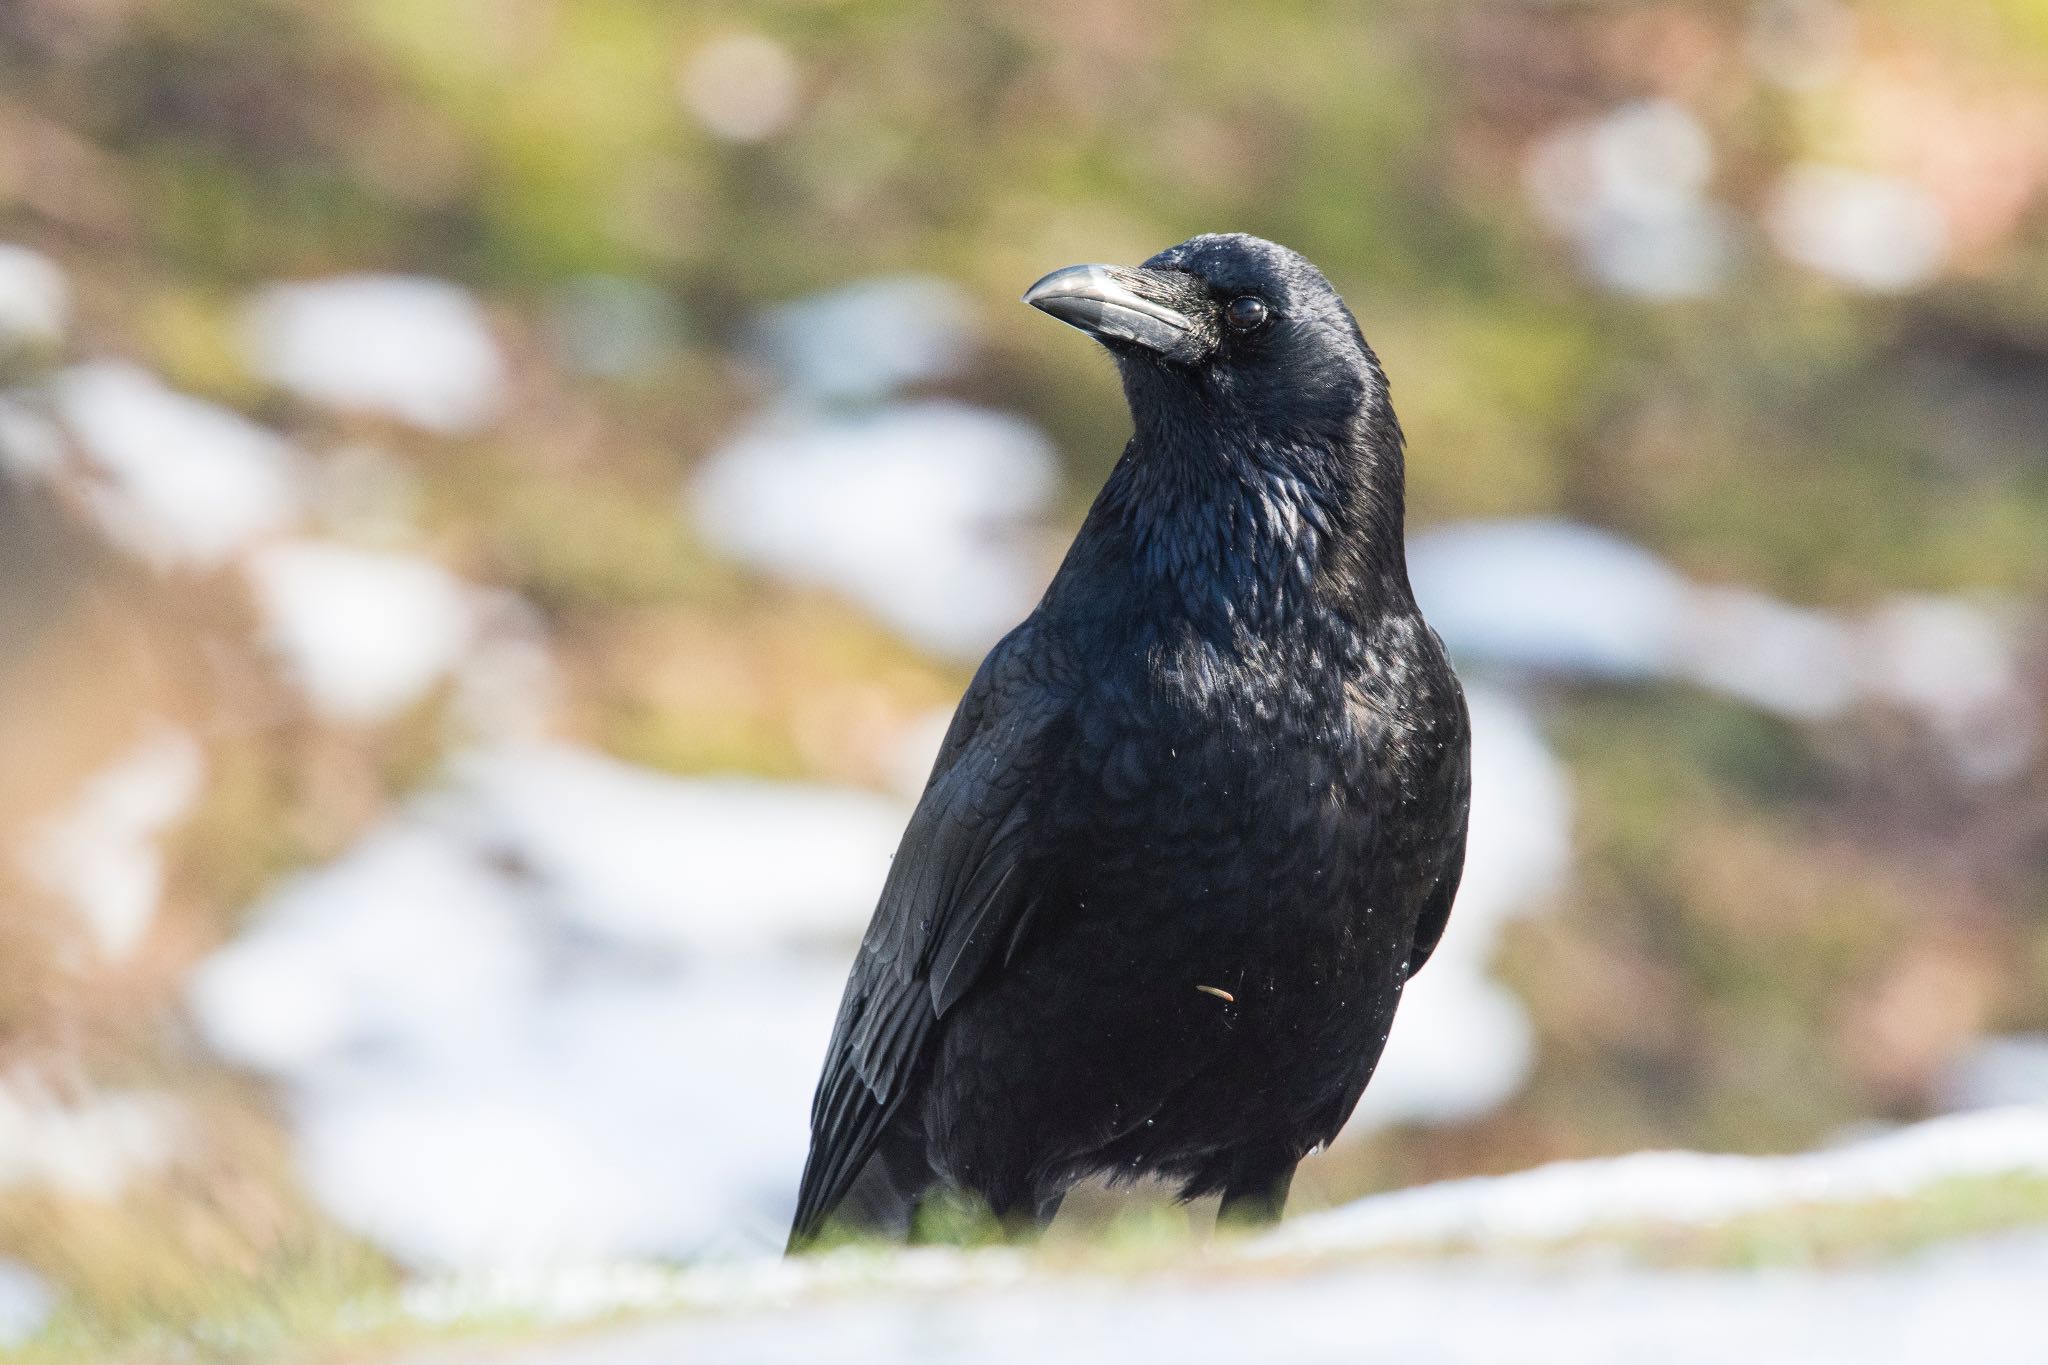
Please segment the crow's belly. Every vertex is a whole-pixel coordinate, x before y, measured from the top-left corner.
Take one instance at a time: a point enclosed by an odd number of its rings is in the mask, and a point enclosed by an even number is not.
[[[1328,869],[1256,869],[1241,886],[1222,887],[1187,875],[1187,863],[1162,860],[1043,905],[1012,964],[963,1001],[947,1022],[925,1096],[923,1119],[932,1157],[943,1174],[1003,1209],[1095,1172],[1154,1173],[1198,1183],[1219,1157],[1280,1153],[1295,1157],[1335,1134],[1370,1076],[1393,1016],[1412,929],[1412,908],[1378,903],[1364,878],[1328,879]]]

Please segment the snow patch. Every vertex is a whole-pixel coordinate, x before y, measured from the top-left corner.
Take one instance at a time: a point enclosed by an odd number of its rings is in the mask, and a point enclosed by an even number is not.
[[[698,471],[693,490],[695,520],[708,540],[725,551],[790,579],[839,589],[923,646],[958,656],[975,656],[1026,614],[1050,574],[1026,528],[1049,504],[1057,482],[1053,452],[1044,435],[1023,419],[952,402],[899,404],[852,417],[784,412],[757,421],[712,454]]]
[[[458,760],[453,769],[466,797],[458,817],[480,842],[517,850],[522,869],[541,887],[559,894],[560,912],[588,931],[621,942],[702,952],[768,949],[852,934],[860,928],[908,815],[898,804],[855,790],[736,777],[680,780],[564,745],[490,750]]]
[[[54,1310],[57,1294],[45,1280],[27,1267],[13,1261],[0,1260],[0,1350],[22,1346],[40,1332]]]
[[[269,286],[254,296],[243,314],[243,344],[253,370],[309,400],[339,409],[387,416],[432,432],[461,435],[488,426],[503,404],[507,379],[505,364],[481,306],[467,290],[443,280],[414,276],[364,274]]]
[[[1988,1037],[1977,1041],[1951,1068],[1943,1084],[1944,1099],[1950,1108],[1967,1110],[2025,1104],[2048,1105],[2048,1032]]]
[[[1761,1157],[1645,1151],[1621,1157],[1556,1163],[1513,1175],[1459,1180],[1370,1198],[1293,1221],[1261,1240],[1261,1249],[1273,1255],[1451,1245],[1509,1248],[1522,1243],[1560,1241],[1607,1226],[1708,1226],[1758,1210],[1898,1198],[1951,1178],[2048,1172],[2048,1107],[2017,1107],[1935,1119],[1838,1148],[1800,1155]]]
[[[1411,578],[1426,615],[1461,661],[1499,676],[1690,682],[1801,723],[1832,720],[1864,704],[1910,709],[1945,743],[1958,774],[1972,781],[2000,780],[2021,770],[2040,738],[2018,660],[2016,611],[1962,597],[1912,596],[1880,602],[1858,618],[1804,608],[1746,589],[1694,584],[1654,554],[1606,531],[1560,521],[1535,519],[1461,523],[1424,532],[1410,543]]]
[[[957,284],[933,276],[907,275],[863,280],[830,292],[790,302],[768,310],[753,329],[752,350],[773,369],[788,394],[802,398],[880,400],[908,386],[949,378],[963,370],[974,346],[972,302]]]
[[[1841,713],[1857,699],[1858,648],[1853,627],[1823,612],[1797,607],[1747,589],[1696,586],[1684,604],[1682,639],[1669,665],[1672,673],[1770,712],[1816,722]]]
[[[439,565],[417,556],[311,541],[286,541],[265,546],[250,555],[246,568],[268,642],[315,708],[329,719],[363,724],[388,718],[420,699],[464,657],[479,630],[477,601],[467,585]]]
[[[292,878],[261,906],[246,933],[205,960],[191,977],[188,998],[214,1049],[236,1061],[286,1077],[331,1067],[343,1073],[399,1054],[425,1060],[466,1055],[486,1040],[512,1032],[544,973],[540,947],[526,931],[524,903],[515,884],[478,849],[452,839],[434,823],[402,819],[377,829],[330,866]]]
[[[545,1321],[592,1321],[617,1312],[667,1310],[678,1316],[519,1352],[483,1351],[464,1359],[578,1365],[816,1360],[897,1365],[972,1359],[985,1365],[1033,1365],[1050,1357],[1074,1362],[1286,1360],[1291,1365],[1640,1365],[1720,1365],[1735,1359],[1760,1365],[1930,1365],[1965,1359],[1975,1365],[2034,1365],[2048,1353],[2048,1319],[2038,1312],[2038,1286],[2048,1274],[2048,1239],[2034,1233],[1943,1247],[1887,1265],[1754,1271],[1662,1271],[1607,1264],[1538,1265],[1463,1261],[1315,1265],[1294,1274],[1232,1273],[1236,1256],[1214,1256],[1186,1272],[1133,1276],[1035,1274],[1015,1252],[921,1249],[879,1257],[819,1257],[675,1271],[611,1265],[546,1276],[500,1276],[415,1286],[404,1305],[429,1323],[533,1314]]]
[[[1706,130],[1692,111],[1668,100],[1648,99],[1622,105],[1597,118],[1569,122],[1533,144],[1524,163],[1524,188],[1538,214],[1574,242],[1583,272],[1610,289],[1653,299],[1693,297],[1710,292],[1723,280],[1733,256],[1733,220],[1729,210],[1705,197],[1713,167],[1713,148]]]
[[[62,339],[70,317],[70,290],[62,268],[44,254],[19,244],[0,242],[0,344],[52,344]]]
[[[771,1246],[780,1239],[804,1154],[810,1093],[838,1000],[844,965],[831,961],[762,967],[703,964],[697,972],[584,971],[535,998],[511,1030],[430,1063],[397,1059],[374,1075],[312,1075],[294,1086],[299,1159],[311,1192],[340,1220],[416,1267],[526,1267],[618,1257],[672,1258]]]
[[[1540,519],[1454,523],[1411,537],[1408,554],[1411,582],[1426,617],[1456,653],[1475,662],[1537,672],[1625,680],[1659,676],[1669,670],[1682,641],[1688,585],[1683,576],[1652,553],[1616,535],[1582,524]]]
[[[1898,293],[1918,288],[1938,276],[1948,261],[1949,227],[1939,204],[1920,186],[1899,178],[1827,165],[1804,165],[1790,169],[1773,194],[1766,219],[1774,241],[1785,256],[1844,285],[1867,292]]]
[[[105,1201],[115,1199],[134,1177],[165,1166],[175,1152],[182,1122],[181,1111],[169,1096],[150,1091],[126,1090],[63,1096],[24,1069],[0,1077],[0,1189],[18,1186],[40,1187],[73,1197]]]
[[[292,879],[255,913],[247,933],[200,965],[188,996],[203,1035],[219,1053],[284,1081],[307,1187],[335,1217],[417,1267],[500,1268],[769,1246],[779,1241],[804,1155],[809,1098],[854,941],[873,904],[906,812],[882,798],[798,784],[669,778],[567,747],[536,745],[482,750],[456,760],[448,778],[330,866]]]
[[[218,567],[258,539],[288,527],[300,517],[305,499],[302,456],[281,438],[229,410],[170,390],[146,370],[124,362],[103,361],[68,369],[54,383],[56,409],[81,444],[92,468],[85,495],[103,530],[121,547],[161,567]]]
[[[89,931],[103,958],[112,962],[128,957],[146,934],[158,910],[165,883],[164,857],[158,842],[162,834],[186,814],[201,792],[205,764],[198,744],[184,731],[167,728],[156,730],[90,779],[68,807],[29,831],[18,857],[30,881],[66,902]]]

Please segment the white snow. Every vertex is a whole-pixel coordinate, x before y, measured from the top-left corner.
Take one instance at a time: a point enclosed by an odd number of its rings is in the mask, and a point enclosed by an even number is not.
[[[49,344],[61,340],[69,321],[70,299],[69,285],[61,268],[45,254],[19,244],[0,242],[0,346],[22,343]]]
[[[1473,728],[1473,795],[1464,878],[1444,937],[1424,969],[1407,987],[1385,1053],[1346,1132],[1357,1132],[1399,1121],[1450,1122],[1486,1113],[1518,1092],[1534,1061],[1534,1033],[1519,999],[1487,974],[1500,931],[1511,918],[1532,911],[1563,887],[1571,869],[1573,805],[1568,773],[1544,743],[1531,715],[1511,698],[1481,685],[1467,688]]]
[[[24,1344],[42,1329],[55,1307],[56,1294],[45,1280],[27,1267],[11,1260],[0,1260],[0,1349],[10,1349]]]
[[[1914,596],[1891,599],[1880,607],[1869,624],[1875,647],[1870,682],[1878,693],[1928,713],[1948,711],[1965,712],[1994,703],[2017,684],[2016,668],[2004,633],[1985,611],[1961,600]]]
[[[562,745],[489,750],[457,761],[454,769],[466,800],[459,817],[480,841],[518,850],[521,867],[545,892],[559,893],[560,913],[592,932],[623,942],[705,952],[789,946],[857,933],[899,838],[908,812],[893,802],[854,790],[735,777],[683,781]]]
[[[554,1325],[578,1324],[627,1311],[649,1312],[684,1308],[739,1311],[792,1304],[817,1291],[864,1290],[954,1291],[1019,1285],[1032,1276],[1029,1254],[1013,1247],[985,1247],[970,1251],[943,1245],[889,1247],[879,1255],[840,1252],[795,1257],[759,1256],[706,1260],[681,1268],[642,1262],[604,1262],[575,1265],[511,1267],[419,1277],[404,1288],[400,1306],[405,1319],[439,1326],[514,1315]]]
[[[2003,780],[2023,771],[2040,738],[2037,705],[2020,674],[2013,617],[2023,617],[2025,608],[2014,606],[2002,613],[1978,601],[1920,595],[1894,598],[1878,606],[1864,626],[1864,682],[1871,694],[1915,711],[1945,743],[1956,769],[1967,778],[1985,782]]]
[[[17,855],[29,880],[67,903],[89,932],[103,958],[116,962],[134,951],[154,920],[164,890],[165,868],[159,837],[185,814],[200,794],[204,770],[202,751],[188,733],[166,727],[155,730],[91,778],[67,806],[28,831]]]
[[[190,979],[190,999],[197,1018],[214,1048],[237,1061],[290,1078],[330,1067],[346,1073],[358,1059],[374,1066],[383,1058],[464,1056],[515,1030],[544,975],[543,945],[527,931],[525,900],[516,881],[487,855],[430,822],[402,819],[373,832],[334,864],[294,877],[262,904],[248,931],[203,962]]]
[[[775,405],[731,434],[699,467],[685,495],[690,512],[709,542],[735,557],[791,580],[833,588],[859,603],[925,649],[974,658],[1028,611],[1052,569],[1037,523],[1056,493],[1058,467],[1047,437],[1023,418],[944,399],[894,400],[904,390],[957,375],[972,357],[974,334],[970,303],[958,286],[936,277],[909,275],[871,279],[769,309],[754,326],[749,349],[778,386]]]
[[[702,532],[717,548],[791,579],[837,588],[925,647],[962,656],[976,656],[1027,612],[1050,574],[1027,528],[1052,499],[1057,471],[1047,438],[1021,418],[947,401],[903,403],[850,417],[785,411],[754,422],[706,459],[695,479],[693,512]]]
[[[1774,192],[1766,219],[1774,241],[1786,257],[1852,288],[1881,293],[1907,292],[1934,279],[1946,265],[1949,249],[1948,226],[1940,206],[1924,188],[1900,178],[1828,165],[1802,165],[1790,169]]]
[[[2048,1032],[1986,1037],[1976,1042],[1950,1067],[1942,1087],[1945,1102],[1951,1109],[1975,1109],[2024,1104],[2048,1105]]]
[[[1841,713],[1856,700],[1859,651],[1854,628],[1824,612],[1794,606],[1748,589],[1703,586],[1692,589],[1684,606],[1682,637],[1671,669],[1678,675],[1771,712],[1803,720],[1822,720]]]
[[[576,1335],[523,1349],[486,1346],[416,1357],[425,1365],[651,1365],[684,1359],[699,1365],[821,1360],[846,1363],[1034,1365],[1038,1362],[1283,1362],[1293,1365],[1720,1365],[1737,1360],[1753,1365],[2035,1365],[2048,1354],[2048,1317],[2039,1311],[2039,1286],[2048,1279],[2048,1239],[2036,1234],[1941,1248],[1892,1264],[1831,1270],[1659,1271],[1595,1264],[1564,1267],[1460,1263],[1334,1265],[1291,1275],[1239,1274],[1212,1265],[1136,1278],[1024,1273],[1000,1253],[905,1254],[875,1268],[819,1262],[747,1268],[752,1274],[589,1275],[563,1286],[589,1305],[613,1295],[618,1309],[663,1306],[693,1310],[671,1321]],[[414,1297],[443,1313],[464,1304],[459,1291]]]
[[[271,543],[250,554],[246,567],[268,643],[317,710],[333,720],[362,723],[388,718],[420,698],[464,657],[478,632],[478,605],[470,588],[443,567],[417,555],[360,549],[335,543],[296,540]]]
[[[1706,1226],[1761,1209],[1895,1199],[1948,1178],[2048,1172],[2048,1106],[2022,1106],[1939,1118],[1830,1150],[1787,1156],[1763,1157],[1648,1151],[1620,1157],[1558,1163],[1515,1174],[1454,1181],[1378,1196],[1292,1221],[1261,1240],[1261,1249],[1273,1255],[1445,1245],[1510,1248],[1519,1243],[1560,1241],[1610,1225]]]
[[[2018,661],[2018,607],[1962,597],[1908,596],[1877,602],[1858,617],[1797,606],[1745,588],[1693,584],[1659,557],[1611,533],[1564,521],[1528,519],[1458,523],[1424,532],[1410,542],[1411,574],[1419,602],[1456,657],[1482,672],[1509,678],[1575,677],[1619,681],[1663,680],[1691,682],[1794,720],[1818,723],[1871,703],[1910,709],[1945,743],[1959,775],[1974,781],[1997,781],[2021,770],[2038,741],[2038,727]]]
[[[903,275],[864,280],[821,294],[779,305],[765,313],[754,330],[751,348],[773,369],[788,394],[805,397],[877,401],[912,385],[945,379],[963,371],[974,350],[972,301],[956,283],[929,275]]]
[[[1732,215],[1705,195],[1713,170],[1713,149],[1706,130],[1691,111],[1669,100],[1647,99],[1624,104],[1597,118],[1566,123],[1531,145],[1524,164],[1524,187],[1539,215],[1574,241],[1583,271],[1611,289],[1657,300],[1706,294],[1721,282],[1733,255]]]
[[[183,1113],[169,1096],[144,1089],[63,1094],[23,1067],[0,1076],[0,1189],[21,1186],[45,1188],[72,1197],[104,1201],[115,1199],[134,1177],[162,1167],[177,1150]]]
[[[2038,1311],[2037,1287],[2048,1270],[2048,1242],[2036,1236],[1947,1249],[1892,1266],[1837,1271],[1661,1272],[1591,1266],[1570,1272],[1510,1266],[1346,1266],[1297,1277],[1160,1276],[1136,1281],[1080,1277],[982,1286],[955,1270],[951,1282],[807,1301],[766,1297],[749,1311],[703,1312],[669,1323],[582,1337],[520,1352],[489,1351],[438,1358],[448,1365],[487,1360],[509,1365],[638,1365],[830,1359],[841,1363],[977,1361],[981,1365],[1028,1365],[1032,1362],[1284,1361],[1291,1365],[1719,1365],[1735,1359],[1759,1365],[1947,1365],[2034,1365],[2048,1349],[2048,1323]]]
[[[617,1257],[669,1257],[772,1246],[782,1235],[804,1153],[810,1092],[837,1004],[845,964],[835,960],[768,967],[706,963],[693,972],[592,968],[548,988],[509,1033],[431,1063],[394,1061],[371,1076],[314,1076],[295,1087],[300,1162],[311,1192],[338,1218],[415,1267],[517,1267]]]
[[[809,1099],[851,950],[886,870],[905,812],[883,798],[798,784],[667,778],[571,748],[519,746],[476,752],[453,763],[449,777],[332,865],[293,879],[255,913],[249,931],[203,964],[190,983],[190,1008],[215,1050],[284,1081],[307,1186],[334,1216],[415,1266],[485,1268],[770,1246],[779,1236],[803,1158]]]
[[[289,526],[301,516],[305,496],[301,455],[279,437],[231,411],[169,389],[147,371],[126,362],[101,361],[67,370],[54,383],[54,398],[59,413],[82,446],[92,468],[86,496],[104,531],[118,544],[158,566],[217,567],[256,540]]]
[[[506,365],[481,307],[469,291],[447,281],[419,276],[360,274],[268,286],[252,298],[244,315],[243,344],[251,367],[266,378],[313,401],[344,410],[385,415],[429,431],[452,435],[480,430],[494,419],[505,400]]]
[[[1413,536],[1409,544],[1410,579],[1426,616],[1460,658],[1532,671],[1632,680],[1668,673],[1682,643],[1688,584],[1680,574],[1650,552],[1614,534],[1576,523],[1539,519],[1458,522]]]

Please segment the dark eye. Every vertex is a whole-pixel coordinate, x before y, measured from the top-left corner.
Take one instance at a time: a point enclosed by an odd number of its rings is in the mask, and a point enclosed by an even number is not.
[[[1267,304],[1257,296],[1245,295],[1234,299],[1225,307],[1224,314],[1227,324],[1235,330],[1249,331],[1261,326],[1267,319],[1270,313]]]

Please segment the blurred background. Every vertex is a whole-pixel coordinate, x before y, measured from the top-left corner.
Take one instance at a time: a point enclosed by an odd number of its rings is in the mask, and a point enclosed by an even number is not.
[[[1381,1074],[1343,1140],[1296,1183],[1297,1212],[1421,1182],[1656,1146],[1784,1152],[1955,1110],[2048,1100],[2048,11],[2031,0],[1221,5],[1148,0],[797,0],[755,5],[586,0],[13,0],[0,25],[0,1336],[135,1358],[233,1319],[245,1350],[419,1277],[549,1263],[683,1262],[771,1248],[792,1204],[809,1097],[845,968],[948,712],[983,649],[1030,607],[1128,430],[1110,365],[1015,299],[1042,272],[1079,261],[1133,262],[1201,230],[1248,230],[1301,249],[1344,291],[1385,363],[1409,438],[1410,546],[1418,591],[1468,679],[1478,740],[1471,866],[1447,943],[1412,990]],[[1087,1237],[1119,1204],[1080,1198],[1061,1229]]]

